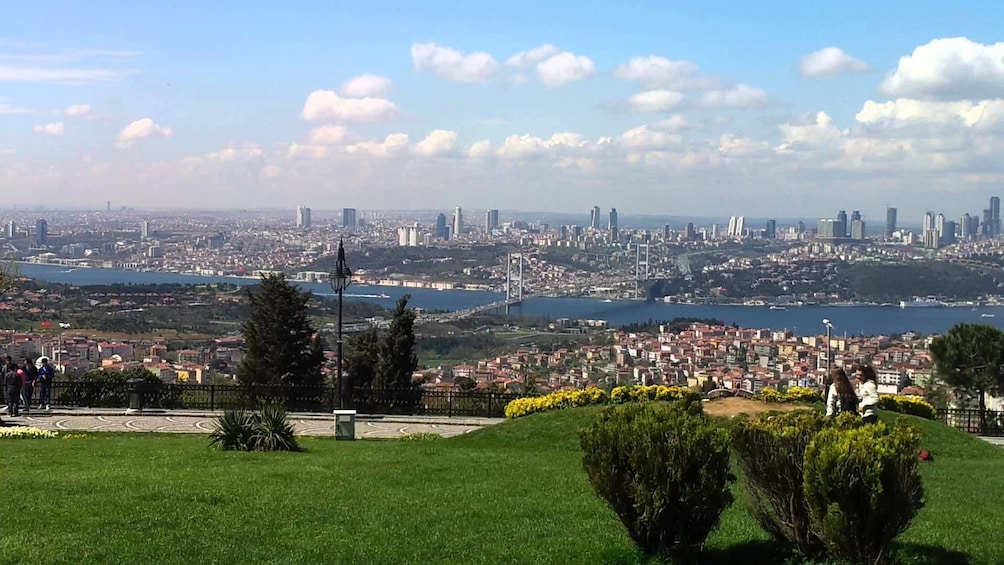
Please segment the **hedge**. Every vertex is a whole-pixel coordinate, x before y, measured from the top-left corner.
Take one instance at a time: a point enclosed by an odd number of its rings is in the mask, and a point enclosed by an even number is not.
[[[505,409],[505,417],[509,419],[517,418],[540,412],[576,407],[610,404],[620,404],[647,401],[669,401],[700,402],[703,397],[700,393],[686,387],[676,386],[650,385],[648,386],[623,386],[614,388],[609,394],[604,390],[597,387],[591,387],[579,390],[563,390],[540,396],[519,398],[508,403]]]

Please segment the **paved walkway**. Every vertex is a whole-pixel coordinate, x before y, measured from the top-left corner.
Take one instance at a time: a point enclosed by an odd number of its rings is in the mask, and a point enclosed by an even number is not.
[[[70,410],[54,410],[50,413],[36,411],[16,418],[3,415],[3,425],[22,425],[57,431],[134,432],[187,433],[207,434],[213,431],[218,413],[208,412],[179,412],[169,411],[128,415],[124,415],[122,410],[96,410],[74,409]],[[417,433],[434,433],[447,437],[463,434],[502,421],[498,419],[478,418],[438,418],[434,417],[359,415],[356,422],[356,437],[376,439],[395,438]],[[333,416],[320,414],[290,414],[290,420],[297,434],[311,436],[333,436]]]

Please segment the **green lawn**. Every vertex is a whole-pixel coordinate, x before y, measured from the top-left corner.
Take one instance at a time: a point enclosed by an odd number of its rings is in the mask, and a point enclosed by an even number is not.
[[[205,437],[149,434],[91,435],[84,439],[6,440],[0,447],[0,491],[8,494],[0,513],[0,563],[316,563],[634,563],[640,560],[615,517],[593,494],[581,466],[575,431],[588,422],[596,410],[582,409],[536,415],[457,438],[428,442],[303,440],[306,453],[227,453],[208,450]],[[1004,512],[997,506],[1004,497],[1004,452],[977,439],[919,419],[925,433],[924,448],[931,450],[936,461],[922,464],[928,502],[898,548],[897,563],[1004,563]],[[740,497],[709,541],[705,563],[777,563],[783,559],[745,513]]]

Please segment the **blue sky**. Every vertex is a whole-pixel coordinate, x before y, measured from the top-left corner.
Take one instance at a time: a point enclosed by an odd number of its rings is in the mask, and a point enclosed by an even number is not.
[[[827,213],[830,208],[867,209],[876,217],[887,202],[911,213],[935,207],[952,216],[976,210],[1004,180],[1004,173],[988,154],[1002,142],[999,98],[1004,97],[1004,47],[1000,45],[1004,6],[991,3],[882,2],[804,3],[582,2],[317,2],[279,3],[54,2],[10,3],[0,24],[0,168],[0,189],[22,192],[18,202],[58,198],[70,206],[88,206],[95,190],[127,205],[176,206],[179,194],[213,207],[307,203],[319,208],[352,205],[361,208],[493,207],[548,210],[615,206],[628,212],[801,216]],[[689,66],[659,80],[627,67],[638,56]],[[511,56],[546,45],[553,46],[523,68],[505,64]],[[385,79],[347,96],[346,82],[367,73]],[[472,52],[491,57],[483,74],[463,66]],[[809,73],[801,66],[806,56],[834,47]],[[387,104],[353,115],[363,94]],[[336,95],[308,112],[308,98],[319,90]],[[888,104],[901,102],[864,116],[865,103]],[[424,146],[419,144],[433,131],[444,132]],[[912,67],[899,63],[913,53]]]

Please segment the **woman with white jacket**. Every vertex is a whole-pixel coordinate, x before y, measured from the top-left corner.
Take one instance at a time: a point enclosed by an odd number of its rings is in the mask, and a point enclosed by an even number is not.
[[[877,422],[879,397],[877,389],[876,375],[874,369],[869,366],[859,366],[856,371],[856,379],[858,383],[858,396],[860,400],[858,411],[862,418],[863,423],[868,424],[872,424]]]
[[[850,412],[854,413],[859,400],[855,391],[854,387],[850,382],[843,368],[835,367],[830,372],[830,381],[833,383],[829,386],[826,399],[826,415],[829,417],[835,417],[844,412]]]

